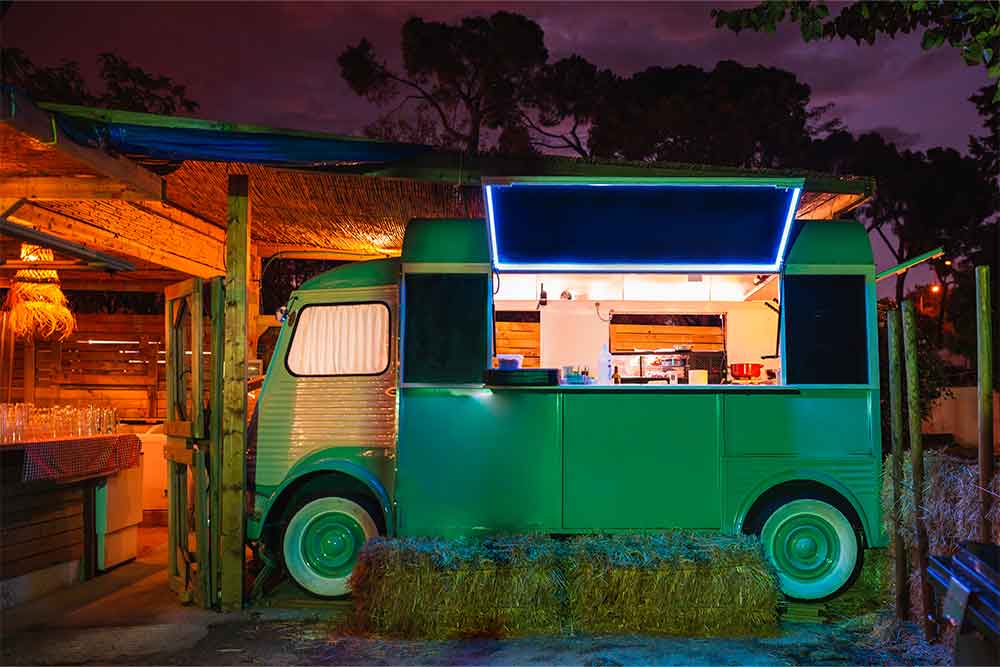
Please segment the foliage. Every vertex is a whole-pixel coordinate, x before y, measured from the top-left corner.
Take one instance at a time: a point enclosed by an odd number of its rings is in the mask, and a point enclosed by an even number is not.
[[[413,17],[404,23],[401,36],[403,69],[398,71],[379,58],[371,42],[365,39],[343,51],[338,58],[342,75],[354,92],[381,106],[400,100],[395,111],[413,102],[422,112],[435,114],[443,133],[472,153],[479,152],[483,127],[496,129],[515,123],[532,82],[548,58],[541,27],[526,17],[508,12],[498,12],[489,17],[466,17],[457,26]]]
[[[591,151],[586,140],[580,136],[581,129],[594,122],[621,100],[621,81],[609,70],[603,70],[578,55],[573,55],[542,67],[529,89],[527,104],[520,117],[521,124],[536,134],[533,145],[538,147],[557,150],[564,149],[571,150],[581,157],[591,157]]]
[[[198,109],[198,103],[187,97],[186,88],[168,76],[151,74],[116,54],[107,52],[99,54],[98,63],[103,89],[98,92],[87,87],[77,62],[65,60],[54,66],[41,66],[34,63],[21,49],[4,47],[0,52],[0,68],[3,82],[22,89],[35,101],[83,105],[129,111],[147,112],[168,115],[184,112],[189,113]]]
[[[812,143],[804,166],[836,173],[847,173],[876,177],[877,185],[875,196],[857,213],[866,223],[868,230],[880,236],[898,263],[941,245],[950,257],[964,256],[975,250],[990,219],[997,209],[998,182],[982,169],[980,161],[951,149],[933,148],[925,152],[900,150],[877,133],[868,133],[855,138],[842,130]],[[905,294],[906,273],[897,278],[896,299],[901,300]]]
[[[989,78],[1000,79],[1000,2],[976,0],[942,1],[930,0],[907,0],[898,2],[858,1],[846,5],[834,16],[826,2],[791,0],[766,0],[753,7],[737,9],[712,9],[712,15],[716,20],[716,25],[738,32],[744,29],[772,32],[785,20],[799,23],[804,41],[839,38],[872,44],[879,35],[892,38],[897,34],[907,34],[923,28],[922,46],[926,51],[947,43],[958,50],[968,66],[985,66]],[[1000,81],[993,92],[993,101],[1000,101]]]
[[[591,152],[600,157],[726,165],[754,168],[794,164],[808,146],[810,139],[818,130],[810,125],[818,113],[809,109],[810,89],[789,72],[769,67],[747,67],[732,61],[722,61],[710,72],[691,65],[647,68],[616,84],[615,103],[602,107],[595,117],[590,136]]]

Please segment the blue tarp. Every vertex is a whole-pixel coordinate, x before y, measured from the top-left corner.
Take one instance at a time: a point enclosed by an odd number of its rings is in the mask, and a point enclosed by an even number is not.
[[[349,138],[306,136],[291,134],[160,127],[119,123],[112,123],[77,118],[57,112],[56,117],[59,130],[78,143],[98,147],[131,157],[171,161],[193,160],[255,163],[278,166],[319,167],[368,163],[388,163],[411,157],[430,150],[428,146]]]

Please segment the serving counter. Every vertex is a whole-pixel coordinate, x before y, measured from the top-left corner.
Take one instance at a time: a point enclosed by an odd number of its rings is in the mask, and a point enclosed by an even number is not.
[[[0,499],[0,601],[5,609],[78,581],[84,580],[120,560],[115,554],[134,555],[135,527],[130,521],[136,510],[141,518],[141,498],[130,491],[134,487],[141,491],[141,442],[135,434],[123,434],[7,443],[0,444]]]

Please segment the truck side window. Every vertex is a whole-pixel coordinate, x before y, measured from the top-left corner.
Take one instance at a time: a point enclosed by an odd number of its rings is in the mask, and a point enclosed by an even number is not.
[[[865,281],[864,276],[792,275],[784,277],[784,296],[782,307],[785,313],[785,358],[786,376],[788,384],[868,384],[868,350],[865,299]]]
[[[487,364],[487,306],[489,294],[489,275],[471,274],[408,274],[405,279],[405,323],[403,345],[403,376],[406,383],[481,383]]]
[[[332,376],[377,375],[387,371],[389,364],[389,340],[390,318],[389,308],[384,302],[311,305],[303,307],[298,313],[286,361],[287,371],[298,376]]]

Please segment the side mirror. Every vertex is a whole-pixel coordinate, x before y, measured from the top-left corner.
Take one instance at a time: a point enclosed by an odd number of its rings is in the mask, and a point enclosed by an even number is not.
[[[288,310],[286,306],[282,306],[276,311],[275,316],[279,323],[284,323],[288,316]]]

